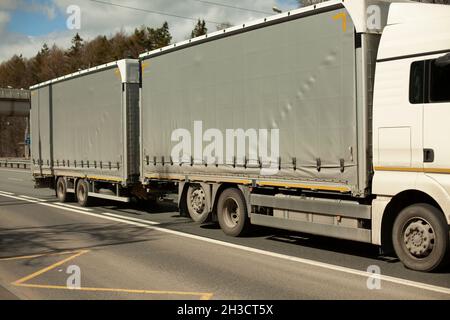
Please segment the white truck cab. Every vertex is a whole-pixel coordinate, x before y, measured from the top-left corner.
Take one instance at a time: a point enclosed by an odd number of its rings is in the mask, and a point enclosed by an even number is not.
[[[450,6],[413,3],[391,3],[387,23],[382,33],[378,52],[375,76],[373,111],[373,163],[374,173],[372,185],[372,191],[376,198],[373,203],[372,242],[376,244],[390,243],[406,266],[418,270],[431,270],[441,263],[449,246],[448,227],[450,221]]]

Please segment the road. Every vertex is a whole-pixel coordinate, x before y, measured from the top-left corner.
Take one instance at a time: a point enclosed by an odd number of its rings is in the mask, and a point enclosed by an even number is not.
[[[94,208],[81,208],[75,203],[65,205],[57,203],[52,190],[34,189],[29,172],[21,170],[0,169],[0,299],[267,299],[450,299],[450,270],[434,274],[420,273],[405,269],[398,260],[380,255],[376,246],[263,228],[255,229],[249,236],[242,238],[226,237],[215,224],[198,225],[178,215],[176,208],[172,203],[161,203],[155,208],[145,208],[111,202],[98,203]],[[369,267],[381,270],[381,275],[370,277]],[[78,285],[78,289],[71,289],[70,285]]]

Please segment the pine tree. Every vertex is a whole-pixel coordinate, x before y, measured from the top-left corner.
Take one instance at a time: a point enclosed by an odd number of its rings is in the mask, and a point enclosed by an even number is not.
[[[75,33],[77,34],[73,37],[71,41],[72,45],[70,49],[68,50],[67,55],[69,58],[69,66],[70,72],[74,72],[83,69],[82,56],[84,44],[83,40],[79,34],[80,33]]]
[[[69,55],[72,56],[76,56],[80,55],[81,51],[83,47],[83,40],[79,34],[80,33],[76,33],[76,34],[71,41],[72,45],[70,49],[69,50]]]
[[[191,38],[193,38],[201,36],[207,34],[208,29],[207,29],[206,25],[205,20],[201,20],[199,19],[197,23],[191,33]]]
[[[169,26],[167,22],[164,22],[162,26],[159,28],[153,29],[155,28],[147,28],[149,45],[146,49],[149,51],[157,49],[169,45],[172,39],[172,37],[169,30]]]

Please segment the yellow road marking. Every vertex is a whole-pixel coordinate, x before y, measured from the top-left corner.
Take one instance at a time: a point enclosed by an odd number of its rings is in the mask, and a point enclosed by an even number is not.
[[[344,11],[333,16],[334,21],[335,20],[342,19],[342,28],[343,32],[346,32],[347,28],[347,17]]]
[[[80,251],[64,251],[66,252],[48,253],[37,254],[22,256],[11,257],[5,258],[0,258],[0,261],[11,261],[18,260],[31,259],[46,256],[53,256],[64,255],[73,253],[77,253]]]
[[[201,300],[209,300],[214,295],[211,293],[194,292],[174,291],[167,291],[149,290],[131,289],[109,288],[82,287],[78,289],[73,289],[66,286],[50,285],[28,284],[19,284],[16,286],[35,288],[47,289],[70,290],[82,291],[93,292],[117,292],[121,293],[142,294],[150,294],[173,295],[180,295],[199,296]]]
[[[13,282],[13,285],[19,285],[34,278],[47,272],[57,267],[86,253],[90,251],[88,250],[82,250],[73,255],[72,255],[67,258],[53,264],[49,266],[31,274]]]
[[[90,251],[88,250],[80,250],[76,251],[69,251],[57,253],[39,254],[6,258],[0,259],[0,261],[8,261],[37,258],[37,257],[61,255],[74,253],[74,254],[66,258],[51,265],[13,282],[12,285],[22,287],[47,289],[68,290],[73,290],[91,292],[112,292],[136,294],[148,294],[171,295],[196,296],[200,297],[200,300],[207,300],[212,299],[213,293],[201,292],[176,291],[164,290],[154,290],[134,289],[112,288],[106,288],[84,287],[77,289],[70,288],[66,286],[52,285],[38,284],[24,283],[41,275],[78,257]]]

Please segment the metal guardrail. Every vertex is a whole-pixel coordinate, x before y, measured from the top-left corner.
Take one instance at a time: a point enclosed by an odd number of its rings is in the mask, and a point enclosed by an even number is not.
[[[0,99],[22,100],[29,100],[30,98],[30,92],[29,90],[19,89],[10,89],[0,88]]]
[[[30,169],[31,167],[31,162],[30,160],[22,159],[0,159],[0,168],[9,168],[26,169]]]

